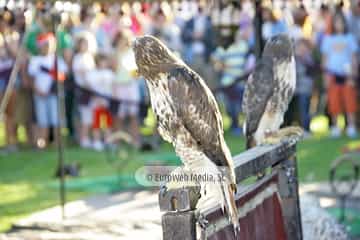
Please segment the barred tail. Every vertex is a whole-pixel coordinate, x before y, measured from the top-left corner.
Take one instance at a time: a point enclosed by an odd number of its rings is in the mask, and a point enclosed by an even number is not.
[[[228,215],[229,220],[232,224],[234,229],[235,236],[240,230],[239,219],[238,212],[235,201],[236,187],[233,186],[233,184],[226,182],[222,182],[221,185],[222,190],[224,199],[224,203],[226,211]]]

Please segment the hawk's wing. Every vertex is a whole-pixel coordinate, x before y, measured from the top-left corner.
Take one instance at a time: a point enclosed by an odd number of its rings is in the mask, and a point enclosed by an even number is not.
[[[265,110],[267,104],[274,91],[274,86],[273,63],[272,59],[268,58],[262,58],[258,63],[255,68],[253,72],[249,77],[246,86],[243,99],[242,107],[244,112],[246,116],[245,125],[245,132],[247,139],[251,138],[256,131],[258,127],[261,118]]]
[[[169,81],[169,90],[178,115],[185,127],[190,133],[205,154],[218,166],[231,166],[230,159],[227,158],[225,153],[223,147],[223,125],[221,115],[214,97],[209,89],[199,75],[184,66],[175,66],[170,70]]]

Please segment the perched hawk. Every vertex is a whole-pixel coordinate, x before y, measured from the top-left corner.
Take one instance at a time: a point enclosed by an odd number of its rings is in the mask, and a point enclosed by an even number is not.
[[[295,127],[280,129],[280,127],[283,122],[284,115],[293,96],[296,84],[296,74],[293,41],[286,35],[281,34],[270,38],[266,43],[262,57],[256,66],[253,72],[249,77],[246,86],[243,101],[243,110],[246,116],[244,127],[246,139],[246,147],[250,148],[260,144],[269,143],[275,143],[280,141],[284,138],[294,136],[299,138],[302,134],[302,129]]]
[[[236,190],[236,181],[232,157],[223,137],[223,121],[217,103],[213,95],[205,83],[198,74],[193,71],[177,57],[162,43],[157,39],[151,36],[145,36],[136,39],[133,44],[139,74],[145,77],[150,94],[151,104],[157,118],[158,130],[163,139],[169,142],[174,146],[176,153],[181,159],[186,169],[193,173],[198,174],[208,173],[217,176],[223,172],[221,167],[227,167],[228,171],[224,175],[224,180],[214,185],[209,185],[205,182],[200,182],[203,199],[204,195],[210,195],[212,199],[216,199],[227,212],[230,220],[233,224],[235,229],[239,228],[238,216],[234,198]]]

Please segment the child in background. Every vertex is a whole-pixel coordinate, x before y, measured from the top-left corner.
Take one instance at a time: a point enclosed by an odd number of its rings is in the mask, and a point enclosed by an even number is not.
[[[41,33],[37,38],[37,45],[39,49],[40,55],[34,56],[31,57],[28,69],[29,74],[34,80],[34,99],[35,111],[38,128],[38,136],[37,145],[42,148],[46,146],[48,142],[49,131],[49,127],[53,125],[55,133],[60,125],[58,111],[58,100],[56,94],[56,78],[54,65],[56,53],[55,52],[56,43],[54,35],[51,33]],[[65,75],[67,71],[67,67],[65,61],[58,55],[58,74],[57,79],[61,81],[65,80]]]
[[[238,119],[241,109],[243,91],[244,91],[244,83],[237,83],[236,80],[242,76],[248,69],[248,60],[249,46],[247,41],[243,37],[241,32],[239,31],[236,36],[235,42],[228,46],[222,47],[218,47],[213,54],[212,59],[215,65],[215,69],[221,73],[220,85],[224,87],[224,91],[225,103],[226,109],[232,120],[231,129],[234,135],[239,135],[242,133],[242,129],[239,126]]]
[[[294,97],[296,100],[300,116],[300,121],[302,128],[306,131],[306,135],[310,133],[310,102],[313,90],[313,80],[314,72],[316,67],[311,54],[312,49],[308,40],[304,39],[301,39],[296,42],[295,50],[296,66],[297,80],[296,82],[297,84]]]
[[[98,151],[102,151],[104,148],[104,141],[109,136],[112,125],[112,117],[109,108],[110,103],[107,98],[95,95],[91,99],[91,107],[93,110],[93,146],[94,150]],[[89,84],[89,88],[94,90],[101,95],[106,96],[111,96],[112,88],[112,84],[114,80],[115,76],[110,66],[108,57],[102,54],[96,55],[96,68],[90,71],[86,75],[87,81]],[[104,122],[106,126],[104,128],[103,123]]]
[[[0,16],[0,100],[1,102],[5,94],[6,89],[9,82],[12,69],[14,65],[14,59],[16,58],[16,54],[18,50],[19,42],[19,35],[14,31],[10,28],[2,13]],[[4,122],[6,142],[6,146],[5,150],[8,152],[13,152],[17,151],[17,135],[16,118],[16,114],[18,98],[18,89],[12,89],[10,94],[9,101],[5,110],[4,118]]]
[[[93,118],[92,113],[92,109],[90,104],[90,100],[91,96],[90,92],[84,90],[83,88],[89,89],[89,83],[87,80],[86,75],[88,71],[92,71],[95,67],[95,63],[93,55],[89,50],[88,44],[88,40],[85,38],[79,38],[77,42],[76,53],[73,59],[73,71],[76,84],[81,88],[77,88],[77,99],[79,106],[80,118],[81,122],[80,131],[80,146],[84,148],[91,148],[92,144],[89,136]]]
[[[121,100],[120,106],[118,108],[116,114],[117,125],[118,129],[123,130],[125,121],[128,117],[130,124],[130,133],[136,146],[140,146],[139,119],[140,90],[136,76],[136,66],[134,54],[131,48],[131,33],[126,31],[120,31],[115,37],[113,45],[117,54],[115,60],[116,78],[113,87],[113,94],[116,98]]]
[[[357,57],[358,45],[354,37],[351,33],[348,33],[345,18],[342,13],[338,13],[333,16],[333,28],[334,32],[324,38],[321,45],[322,61],[324,71],[324,83],[327,90],[329,112],[331,116],[333,125],[330,133],[332,137],[340,137],[341,131],[338,126],[337,121],[339,115],[345,112],[347,117],[347,126],[346,133],[348,137],[355,138],[357,135],[356,122],[356,118],[355,114],[357,110],[356,89],[356,79],[358,74]]]

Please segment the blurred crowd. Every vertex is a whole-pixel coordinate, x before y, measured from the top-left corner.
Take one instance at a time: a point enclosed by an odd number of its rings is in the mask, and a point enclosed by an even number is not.
[[[136,75],[136,66],[131,44],[133,38],[140,35],[150,34],[159,38],[191,67],[204,78],[230,118],[231,122],[230,131],[237,136],[241,136],[241,101],[247,76],[256,64],[256,53],[257,40],[254,27],[255,9],[253,1],[222,1],[185,0],[181,1],[158,1],[122,3],[88,2],[82,4],[58,1],[50,4],[46,2],[31,3],[23,2],[17,6],[12,0],[12,6],[3,6],[0,17],[0,100],[4,95],[14,65],[18,64],[20,70],[15,78],[4,120],[6,132],[6,150],[16,152],[18,143],[17,130],[20,125],[25,129],[27,144],[41,149],[57,138],[56,129],[65,125],[69,136],[83,148],[92,148],[99,151],[103,150],[113,132],[120,131],[128,132],[135,147],[141,147],[142,139],[139,129],[148,113],[149,99],[144,79]],[[351,0],[328,5],[317,1],[265,1],[261,8],[262,24],[262,39],[267,39],[277,34],[286,33],[294,39],[297,68],[297,84],[296,93],[285,119],[285,125],[296,122],[306,130],[307,135],[311,134],[310,123],[313,116],[322,111],[329,117],[331,137],[340,137],[343,133],[337,122],[340,115],[345,115],[346,123],[345,135],[353,138],[357,137],[357,96],[359,92],[358,76],[360,55],[360,0]],[[59,87],[64,86],[64,118],[59,110]]]

